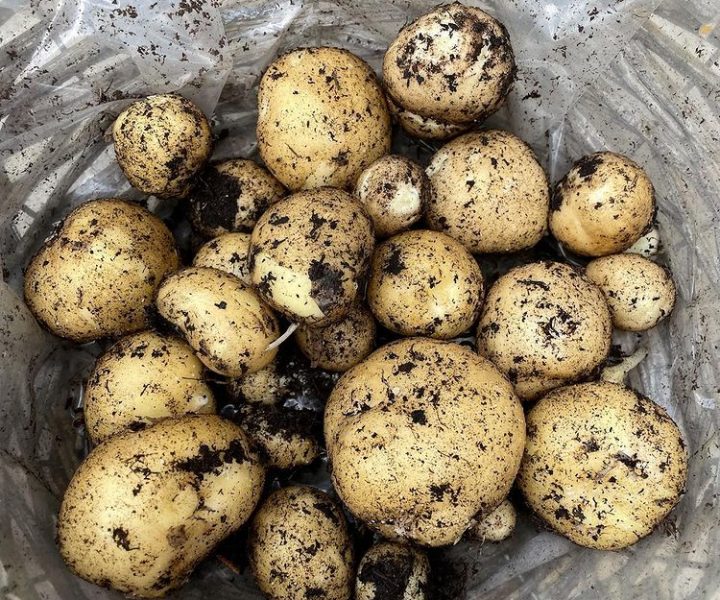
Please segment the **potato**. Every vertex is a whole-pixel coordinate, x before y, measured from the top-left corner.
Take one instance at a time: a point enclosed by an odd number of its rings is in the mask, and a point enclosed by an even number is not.
[[[161,198],[184,197],[189,192],[191,179],[203,166],[211,154],[213,145],[211,128],[207,118],[193,102],[175,93],[153,95],[133,103],[120,113],[113,125],[112,131],[116,158],[122,170],[132,186],[147,194],[151,194]]]
[[[611,312],[613,325],[619,329],[629,331],[644,331],[654,327],[671,313],[675,305],[676,291],[672,276],[668,269],[637,254],[618,254],[598,258],[590,262],[586,268],[586,276],[603,291]]]
[[[492,512],[484,518],[480,520],[465,532],[465,537],[469,539],[474,539],[483,542],[499,542],[504,540],[511,536],[515,528],[517,520],[517,513],[512,503],[506,499]]]
[[[263,303],[254,290],[232,275],[212,268],[193,267],[182,270],[166,279],[159,288],[157,296],[157,308],[161,315],[180,330],[203,364],[216,373],[232,377],[238,377],[261,369],[271,362],[277,353],[277,349],[268,349],[269,345],[279,337],[278,321],[268,306]]]
[[[190,208],[189,216],[192,227],[198,234],[214,237],[233,232],[250,232],[261,215],[274,203],[285,196],[287,192],[283,185],[264,168],[251,160],[241,159],[231,159],[210,164],[198,177],[194,187],[188,198]]]
[[[482,302],[483,290],[483,278],[480,268],[470,253],[457,241],[442,233],[425,230],[416,230],[399,234],[378,246],[372,261],[367,295],[370,307],[380,323],[390,330],[403,335],[424,335],[441,339],[453,338],[468,330],[477,319]]]
[[[375,347],[376,325],[371,312],[363,306],[359,305],[350,310],[341,320],[317,327],[302,325],[296,330],[295,337],[298,346],[302,352],[311,362],[313,366],[330,371],[337,372],[345,371],[360,362],[370,354]]]
[[[271,405],[279,403],[290,389],[290,378],[278,368],[277,358],[261,369],[238,378],[231,379],[228,383],[228,388],[232,397],[243,400],[248,403],[258,403]]]
[[[351,189],[360,173],[371,163],[389,152],[391,141],[391,122],[383,91],[373,71],[363,60],[344,49],[323,47],[297,49],[279,57],[268,67],[259,85],[257,135],[259,153],[268,168],[285,186],[293,191],[328,186]]]
[[[428,546],[440,546],[455,543],[477,516],[481,518],[496,508],[508,494],[521,460],[526,435],[522,408],[509,383],[491,363],[459,344],[414,337],[388,344],[342,375],[327,401],[324,419],[325,437],[335,490],[354,516],[391,541],[405,541]]]
[[[458,124],[445,122],[436,118],[422,116],[403,108],[394,102],[390,96],[387,96],[388,106],[394,119],[408,135],[418,138],[428,140],[444,140],[459,134],[465,131],[471,127],[473,123]]]
[[[603,382],[569,386],[552,392],[543,398],[528,414],[528,438],[518,483],[530,507],[553,529],[580,545],[598,549],[617,550],[631,545],[652,532],[678,502],[687,478],[687,455],[681,433],[664,409],[633,390],[613,383]]]
[[[653,227],[645,233],[629,248],[624,252],[629,253],[642,255],[646,258],[651,258],[657,255],[662,247],[662,243],[658,229]]]
[[[193,266],[200,267],[212,268],[232,274],[251,286],[248,264],[248,257],[251,235],[246,233],[226,233],[211,240],[199,248],[193,261]]]
[[[584,157],[577,161],[556,187],[552,198],[549,225],[552,235],[568,249],[577,254],[587,256],[602,256],[621,252],[629,248],[645,233],[651,228],[656,208],[653,186],[643,169],[627,157],[610,152],[599,152]]]
[[[534,399],[550,389],[590,376],[606,359],[610,351],[612,331],[610,313],[601,290],[571,266],[554,262],[542,261],[515,268],[499,278],[488,292],[479,322],[477,342],[479,353],[492,361],[514,384],[516,393],[523,400]]]
[[[275,491],[262,505],[252,520],[249,542],[250,562],[258,587],[269,600],[306,600],[312,598],[321,598],[325,600],[350,600],[353,595],[354,559],[351,539],[343,513],[332,499],[319,490],[305,486],[290,486]]]
[[[388,542],[382,542],[372,546],[366,553],[359,564],[355,590],[355,600],[426,600],[430,567],[427,556],[421,551],[409,546]]]
[[[241,526],[251,515],[263,489],[264,471],[251,451],[244,433],[240,428],[217,416],[203,415],[166,420],[141,432],[120,434],[94,449],[75,473],[65,493],[58,520],[58,541],[62,557],[77,575],[96,584],[139,597],[160,597],[183,584],[197,564],[209,554],[215,545]]]
[[[54,334],[78,342],[86,342],[105,337],[116,337],[148,327],[155,291],[164,277],[178,269],[179,259],[172,234],[160,219],[141,206],[117,199],[105,199],[87,202],[79,206],[68,215],[59,229],[32,258],[25,272],[24,291],[26,303],[37,319]]]
[[[212,392],[203,379],[204,367],[187,344],[178,338],[151,331],[146,331],[122,338],[98,359],[85,387],[83,398],[85,426],[91,440],[97,444],[114,435],[126,430],[137,431],[165,418],[182,416],[188,414],[209,414],[215,412],[215,402]]]
[[[295,322],[318,325],[336,320],[345,315],[353,305],[364,280],[374,243],[374,239],[371,221],[362,208],[349,194],[337,189],[323,188],[294,194],[272,206],[259,220],[252,234],[249,261],[252,283],[266,302]]]
[[[508,253],[530,248],[538,243],[546,233],[550,198],[547,176],[529,146],[509,131],[490,130],[462,135],[444,146],[436,153],[426,171],[435,192],[427,203],[426,218],[431,229],[445,232],[459,241],[472,253]]]

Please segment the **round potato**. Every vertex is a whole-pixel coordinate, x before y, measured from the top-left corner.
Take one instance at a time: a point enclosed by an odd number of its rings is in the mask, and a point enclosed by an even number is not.
[[[37,319],[54,334],[78,342],[85,342],[107,337],[121,336],[148,327],[155,291],[163,278],[178,269],[179,259],[172,234],[160,219],[141,206],[116,199],[105,199],[88,202],[79,206],[68,215],[60,228],[32,258],[25,272],[24,289],[26,303]]]
[[[210,125],[205,115],[193,102],[176,93],[153,95],[133,103],[119,114],[112,128],[115,153],[119,165],[132,186],[147,194],[151,194],[161,198],[184,197],[189,192],[191,179],[204,166],[212,151],[213,143]]]
[[[427,203],[426,218],[431,229],[445,232],[460,242],[472,253],[509,253],[529,248],[537,244],[546,233],[550,198],[547,176],[529,146],[516,136],[506,131],[492,130],[465,134],[448,143],[436,153],[426,171],[435,192]]]
[[[586,256],[601,256],[619,253],[629,248],[645,233],[650,229],[655,213],[655,198],[652,183],[642,168],[627,157],[610,152],[600,152],[580,158],[557,185],[552,198],[549,225],[552,235],[573,253]]]
[[[151,331],[146,331],[123,338],[98,359],[84,390],[84,410],[85,426],[91,440],[97,444],[114,435],[126,430],[137,431],[165,418],[182,416],[188,414],[209,414],[215,412],[215,402],[212,392],[203,379],[204,367],[187,344],[178,338]]]
[[[474,539],[483,542],[499,542],[504,540],[511,536],[515,528],[517,520],[517,513],[512,503],[506,499],[491,513],[479,521],[465,532],[465,537],[469,539]]]
[[[304,486],[290,486],[275,491],[263,504],[252,520],[249,542],[250,563],[258,586],[269,600],[306,600],[310,598],[321,598],[325,600],[351,600],[353,594],[354,560],[352,545],[345,518],[341,510],[331,498],[319,490]]]
[[[351,189],[359,175],[372,162],[389,152],[391,140],[391,122],[383,91],[373,71],[363,60],[346,50],[338,48],[323,47],[297,49],[279,57],[268,67],[259,85],[257,136],[260,155],[267,166],[280,181],[291,190],[308,189],[326,186]]]
[[[552,392],[543,398],[528,414],[528,438],[518,483],[530,507],[555,530],[580,545],[598,549],[617,550],[629,546],[650,533],[679,501],[687,478],[687,456],[681,433],[676,425],[662,408],[633,390],[617,384],[603,382],[569,386]]]
[[[387,96],[388,106],[394,119],[402,128],[405,132],[414,137],[427,140],[444,140],[455,136],[469,129],[472,125],[471,123],[459,124],[446,122],[430,117],[425,117],[403,108],[394,102],[390,96]]]
[[[662,243],[658,229],[653,227],[645,233],[629,248],[624,252],[641,255],[647,258],[651,258],[659,253],[662,247]]]
[[[193,261],[193,266],[199,267],[212,268],[232,274],[248,285],[251,285],[248,264],[248,257],[251,235],[246,233],[227,233],[214,238],[199,248]]]
[[[261,369],[269,364],[277,353],[277,348],[269,349],[269,345],[279,337],[278,321],[268,306],[263,303],[254,290],[230,274],[211,268],[192,267],[182,270],[166,279],[158,290],[157,307],[160,314],[168,321],[180,330],[201,361],[212,371],[231,377],[238,377]]]
[[[355,600],[426,600],[430,567],[428,559],[423,552],[409,546],[388,542],[382,542],[372,546],[366,553],[359,564],[355,590]]]
[[[508,494],[519,466],[524,445],[525,428],[522,408],[509,383],[490,362],[458,344],[415,337],[388,344],[342,375],[327,401],[324,419],[324,430],[334,487],[349,510],[360,520],[390,540],[405,541],[430,546],[441,546],[456,542],[477,516],[481,518],[496,508]]]
[[[614,326],[622,330],[639,332],[647,330],[655,326],[673,311],[676,297],[676,288],[669,270],[658,264],[637,254],[617,254],[598,258],[590,262],[586,268],[586,276],[601,288],[604,294],[610,309]]]
[[[214,237],[233,232],[250,232],[261,215],[274,203],[281,199],[287,192],[283,185],[264,168],[251,160],[241,159],[231,159],[209,165],[197,178],[193,189],[188,198],[190,207],[189,216],[192,228],[201,235]]]
[[[442,233],[425,230],[417,230],[398,234],[379,246],[373,256],[367,293],[368,302],[373,313],[386,328],[403,335],[424,335],[441,339],[451,339],[468,330],[477,319],[482,302],[483,292],[483,277],[478,264],[461,243]]]
[[[289,390],[291,382],[290,377],[278,369],[277,359],[274,359],[265,367],[255,372],[247,374],[243,377],[231,379],[227,384],[232,397],[243,400],[248,403],[256,403],[272,405],[280,402]]]
[[[261,495],[265,473],[250,448],[244,432],[237,426],[212,414],[165,420],[141,432],[120,434],[95,448],[75,473],[65,493],[58,520],[58,540],[61,556],[77,575],[96,584],[139,597],[161,597],[184,583],[196,565],[210,553],[215,545],[241,526],[251,515]]]
[[[374,244],[372,222],[363,209],[349,194],[337,189],[323,188],[295,194],[275,204],[261,217],[252,234],[249,261],[252,283],[266,302],[295,322],[317,325],[339,319],[350,310],[362,286]]]
[[[533,263],[515,268],[499,278],[488,292],[479,322],[477,343],[479,353],[488,358],[513,382],[516,392],[521,399],[530,400],[553,388],[591,375],[606,359],[610,351],[612,330],[610,313],[601,290],[570,265],[546,261]]]

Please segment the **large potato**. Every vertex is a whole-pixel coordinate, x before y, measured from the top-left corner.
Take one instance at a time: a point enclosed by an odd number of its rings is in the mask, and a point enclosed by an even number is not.
[[[263,489],[264,473],[240,428],[217,416],[203,415],[166,420],[143,431],[118,435],[93,450],[76,472],[65,493],[58,520],[58,539],[61,555],[77,575],[96,584],[140,597],[159,597],[184,583],[196,565],[208,555],[215,545],[242,525],[253,511]]]

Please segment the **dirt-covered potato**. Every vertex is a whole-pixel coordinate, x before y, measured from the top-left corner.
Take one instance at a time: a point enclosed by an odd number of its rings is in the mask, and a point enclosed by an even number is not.
[[[177,94],[172,93],[151,96],[133,103],[120,113],[112,128],[115,153],[118,163],[132,186],[147,194],[155,195],[161,198],[184,197],[189,191],[191,178],[204,166],[212,151],[213,143],[210,125],[205,115],[193,102]]]
[[[201,361],[212,371],[231,377],[238,377],[261,369],[270,363],[277,353],[277,349],[268,349],[269,345],[279,337],[279,327],[277,319],[270,309],[258,296],[255,291],[233,275],[212,268],[192,267],[180,271],[166,279],[159,288],[157,296],[157,307],[160,314],[168,321],[180,330]]]
[[[424,207],[429,201],[431,194],[430,183],[422,168],[411,160],[399,155],[388,155],[376,161],[361,173],[355,188],[355,195],[373,220],[376,236],[387,237],[408,229],[422,217]]]
[[[668,269],[637,254],[626,253],[597,258],[589,263],[586,268],[586,276],[603,291],[611,312],[613,324],[617,329],[639,332],[652,328],[671,313],[675,305],[676,289],[671,275]]]
[[[655,213],[655,199],[653,185],[643,169],[627,157],[610,152],[599,152],[584,157],[577,161],[555,188],[552,199],[549,221],[550,231],[555,238],[574,253],[587,256],[602,256],[621,252],[631,247],[651,226]]]
[[[61,554],[68,565],[77,575],[96,584],[139,597],[160,597],[184,583],[196,565],[210,553],[215,545],[241,526],[251,515],[263,489],[264,470],[251,450],[244,432],[234,424],[214,415],[198,415],[166,420],[140,432],[120,434],[95,448],[75,473],[65,493],[58,520],[58,540]]]
[[[484,542],[499,542],[504,540],[511,536],[515,528],[517,520],[517,513],[512,503],[506,499],[495,510],[468,529],[465,533],[466,539],[472,539]]]
[[[297,329],[295,336],[298,346],[304,355],[311,361],[312,365],[329,371],[342,372],[357,364],[367,357],[375,347],[376,325],[372,313],[363,306],[359,305],[352,308],[341,320],[317,327],[302,325]]]
[[[305,486],[289,486],[278,490],[268,497],[253,518],[249,540],[250,563],[258,586],[269,600],[305,600],[319,598],[326,600],[351,600],[353,595],[354,573],[354,558],[351,540],[345,518],[341,510],[331,498],[319,490]]]
[[[424,335],[441,339],[450,339],[468,330],[477,319],[482,302],[483,288],[483,278],[479,265],[461,243],[442,233],[428,230],[415,230],[396,235],[379,246],[373,256],[367,293],[370,308],[380,323],[390,330],[403,335]]]
[[[426,206],[426,218],[430,228],[447,233],[462,243],[473,253],[503,253],[520,251],[536,245],[546,232],[550,197],[547,177],[530,147],[518,137],[507,131],[491,130],[465,134],[443,146],[434,156],[426,171],[435,192]]]
[[[281,401],[289,389],[290,383],[290,378],[278,369],[277,358],[261,369],[238,378],[231,379],[228,383],[229,391],[232,397],[246,401],[247,403],[276,404]]]
[[[225,233],[211,240],[199,248],[193,260],[193,266],[199,267],[212,268],[229,273],[237,277],[247,284],[251,286],[248,264],[248,257],[251,235],[246,233]]]
[[[591,375],[605,360],[610,350],[612,329],[610,313],[601,290],[573,267],[561,263],[542,261],[514,268],[498,279],[488,292],[478,326],[478,352],[492,361],[514,384],[516,393],[524,400],[533,399],[549,390]]]
[[[188,198],[190,208],[189,217],[193,229],[200,234],[213,237],[232,232],[250,232],[261,215],[274,203],[286,195],[287,191],[281,183],[264,168],[251,160],[243,159],[231,159],[211,164],[200,173]]]
[[[687,456],[681,432],[665,410],[633,390],[617,384],[602,382],[575,385],[556,390],[544,397],[528,414],[527,444],[518,480],[519,486],[531,508],[556,531],[580,545],[598,549],[616,550],[629,546],[650,533],[679,501],[687,476]]]
[[[486,118],[501,106],[515,77],[515,61],[507,30],[501,23],[480,9],[456,3],[438,7],[402,29],[385,54],[383,65],[383,77],[388,93],[398,105],[416,114],[452,123],[467,123]]]
[[[629,248],[624,252],[641,255],[646,258],[650,258],[658,254],[662,246],[662,243],[658,229],[655,226],[645,233]]]
[[[257,136],[260,155],[269,169],[284,185],[293,190],[330,186],[341,188],[352,188],[359,174],[372,162],[389,152],[391,140],[391,121],[383,91],[373,71],[363,60],[346,50],[338,48],[323,47],[297,49],[278,57],[267,69],[259,85]]]
[[[355,588],[355,600],[426,600],[430,567],[427,556],[421,551],[410,546],[389,542],[381,542],[371,547],[366,553],[359,564]]]
[[[172,234],[161,220],[141,206],[117,199],[105,199],[88,202],[79,206],[68,215],[60,228],[32,258],[25,272],[24,291],[26,304],[41,323],[56,335],[78,342],[85,342],[109,336],[120,336],[148,327],[155,291],[164,277],[178,269],[179,259]]]
[[[403,108],[393,101],[391,97],[387,95],[388,106],[395,121],[404,129],[406,133],[414,137],[427,140],[444,140],[457,135],[469,129],[472,125],[471,123],[459,124],[445,122],[441,120],[430,117],[425,117]]]
[[[374,244],[372,222],[363,209],[350,195],[338,189],[322,188],[294,194],[272,206],[259,220],[252,234],[249,261],[252,282],[264,300],[295,322],[318,325],[340,318],[350,310],[362,286]]]
[[[99,443],[111,436],[126,430],[137,431],[165,418],[182,416],[188,414],[210,414],[215,412],[215,402],[212,392],[204,380],[204,366],[195,355],[191,347],[178,338],[151,331],[146,331],[122,338],[98,359],[85,387],[83,398],[85,425],[90,438],[94,443]]]
[[[473,522],[496,508],[507,496],[519,466],[524,446],[525,428],[522,408],[510,384],[491,363],[459,344],[414,337],[388,344],[348,371],[338,381],[327,402],[324,419],[325,436],[335,489],[353,515],[388,539],[430,546],[453,544]]]

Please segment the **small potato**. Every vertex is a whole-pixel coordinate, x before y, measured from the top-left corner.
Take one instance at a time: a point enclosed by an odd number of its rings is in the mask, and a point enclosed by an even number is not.
[[[483,278],[480,268],[470,253],[457,241],[442,233],[425,230],[416,230],[399,234],[378,246],[372,261],[367,295],[370,307],[379,322],[392,331],[404,335],[424,335],[441,339],[451,339],[468,330],[477,319],[482,302],[483,292]]]
[[[189,192],[191,179],[203,166],[211,154],[213,143],[210,125],[205,115],[193,102],[176,93],[153,95],[133,103],[119,114],[112,128],[115,153],[118,163],[132,186],[147,194],[151,194],[161,198],[184,197]]]
[[[430,567],[427,556],[421,551],[410,546],[387,542],[382,542],[372,546],[366,553],[359,564],[355,590],[355,600],[426,600]]]
[[[418,138],[428,140],[444,140],[453,137],[462,133],[471,127],[473,123],[458,124],[445,122],[441,120],[430,117],[425,117],[403,108],[394,102],[390,96],[387,96],[388,105],[391,113],[394,119],[405,131],[408,135]]]
[[[583,157],[577,161],[556,187],[552,199],[549,224],[552,235],[573,253],[586,256],[601,256],[619,253],[629,248],[649,229],[654,217],[656,206],[653,186],[644,170],[627,157],[610,152],[600,152]]]
[[[190,207],[189,216],[192,227],[199,234],[213,237],[232,232],[250,232],[259,218],[270,206],[286,195],[287,191],[282,184],[265,169],[253,161],[244,159],[231,159],[211,164],[200,173],[188,198]]]
[[[343,372],[362,361],[371,353],[375,346],[376,326],[372,313],[365,307],[358,305],[340,320],[323,326],[315,327],[303,325],[298,328],[295,335],[298,346],[304,355],[311,361],[312,365],[332,372]]]
[[[279,403],[290,389],[290,378],[279,370],[277,360],[275,359],[265,367],[253,373],[249,373],[242,377],[231,379],[228,384],[229,390],[232,397],[244,400],[248,403],[258,403],[271,405]]]
[[[662,246],[662,243],[658,229],[655,226],[645,233],[629,248],[624,252],[641,255],[646,258],[651,258],[658,254]]]
[[[246,233],[226,233],[215,238],[204,244],[197,252],[193,261],[193,266],[199,267],[212,268],[232,274],[248,285],[251,285],[248,264],[248,257],[251,235]]]
[[[274,491],[262,505],[252,520],[249,542],[250,563],[259,588],[269,600],[304,600],[315,598],[326,600],[351,600],[353,595],[354,561],[352,544],[345,518],[341,510],[331,498],[319,490],[305,486],[290,486]]]
[[[373,71],[363,60],[343,48],[322,47],[297,49],[278,57],[268,68],[261,80],[258,95],[257,139],[260,156],[273,174],[292,191],[328,186],[351,189],[360,173],[371,163],[389,152],[391,141],[391,121],[383,91]]]
[[[162,278],[178,269],[179,259],[172,234],[161,220],[141,206],[118,199],[106,199],[87,202],[79,206],[68,215],[60,228],[33,257],[25,271],[24,290],[26,303],[37,319],[54,334],[78,342],[87,342],[101,338],[125,335],[148,327],[152,308],[153,298]]]
[[[518,480],[518,484],[530,507],[556,531],[580,545],[597,549],[618,550],[633,544],[650,533],[667,515],[680,499],[687,478],[687,455],[681,433],[664,409],[631,389],[612,383],[602,382],[568,386],[552,392],[543,398],[528,414],[527,444]]]
[[[279,326],[276,318],[268,306],[263,303],[254,290],[232,275],[215,269],[192,267],[180,271],[165,280],[158,290],[157,307],[160,314],[181,331],[200,359],[210,370],[231,377],[238,377],[261,369],[271,362],[277,353],[277,349],[268,349],[269,344],[279,337]]]
[[[651,329],[670,314],[674,308],[676,296],[676,288],[669,270],[637,254],[617,254],[598,258],[590,262],[586,268],[586,276],[603,291],[611,312],[613,324],[618,329],[637,332]]]
[[[212,392],[203,379],[204,367],[187,344],[178,338],[151,331],[146,331],[123,338],[98,359],[83,393],[85,425],[91,440],[96,444],[116,434],[126,430],[137,431],[168,417],[177,417],[189,414],[209,414],[215,412],[215,402]]]
[[[518,137],[506,131],[492,130],[465,134],[443,146],[434,156],[426,171],[435,192],[426,206],[426,219],[431,229],[445,232],[459,241],[472,253],[508,253],[530,248],[537,244],[546,233],[550,197],[547,177],[530,147]]]
[[[612,330],[610,313],[601,290],[571,266],[554,262],[537,262],[512,269],[498,279],[488,292],[478,326],[478,352],[492,361],[514,384],[516,393],[524,400],[534,399],[551,389],[591,375],[606,359],[610,351]]]
[[[196,565],[209,555],[215,545],[239,528],[251,515],[261,495],[265,473],[250,448],[244,432],[233,424],[213,414],[166,420],[141,432],[120,434],[95,448],[76,471],[65,493],[58,520],[58,541],[61,555],[74,573],[90,582],[134,596],[148,598],[161,597],[184,583]]]
[[[478,522],[465,532],[465,537],[469,539],[473,539],[484,542],[499,542],[504,540],[511,536],[516,526],[517,518],[517,513],[512,503],[506,499],[492,512]]]
[[[318,325],[338,319],[345,315],[353,305],[363,283],[374,244],[372,222],[363,209],[349,194],[337,189],[323,188],[294,194],[272,206],[260,219],[252,234],[249,262],[252,283],[266,302],[295,322]]]

